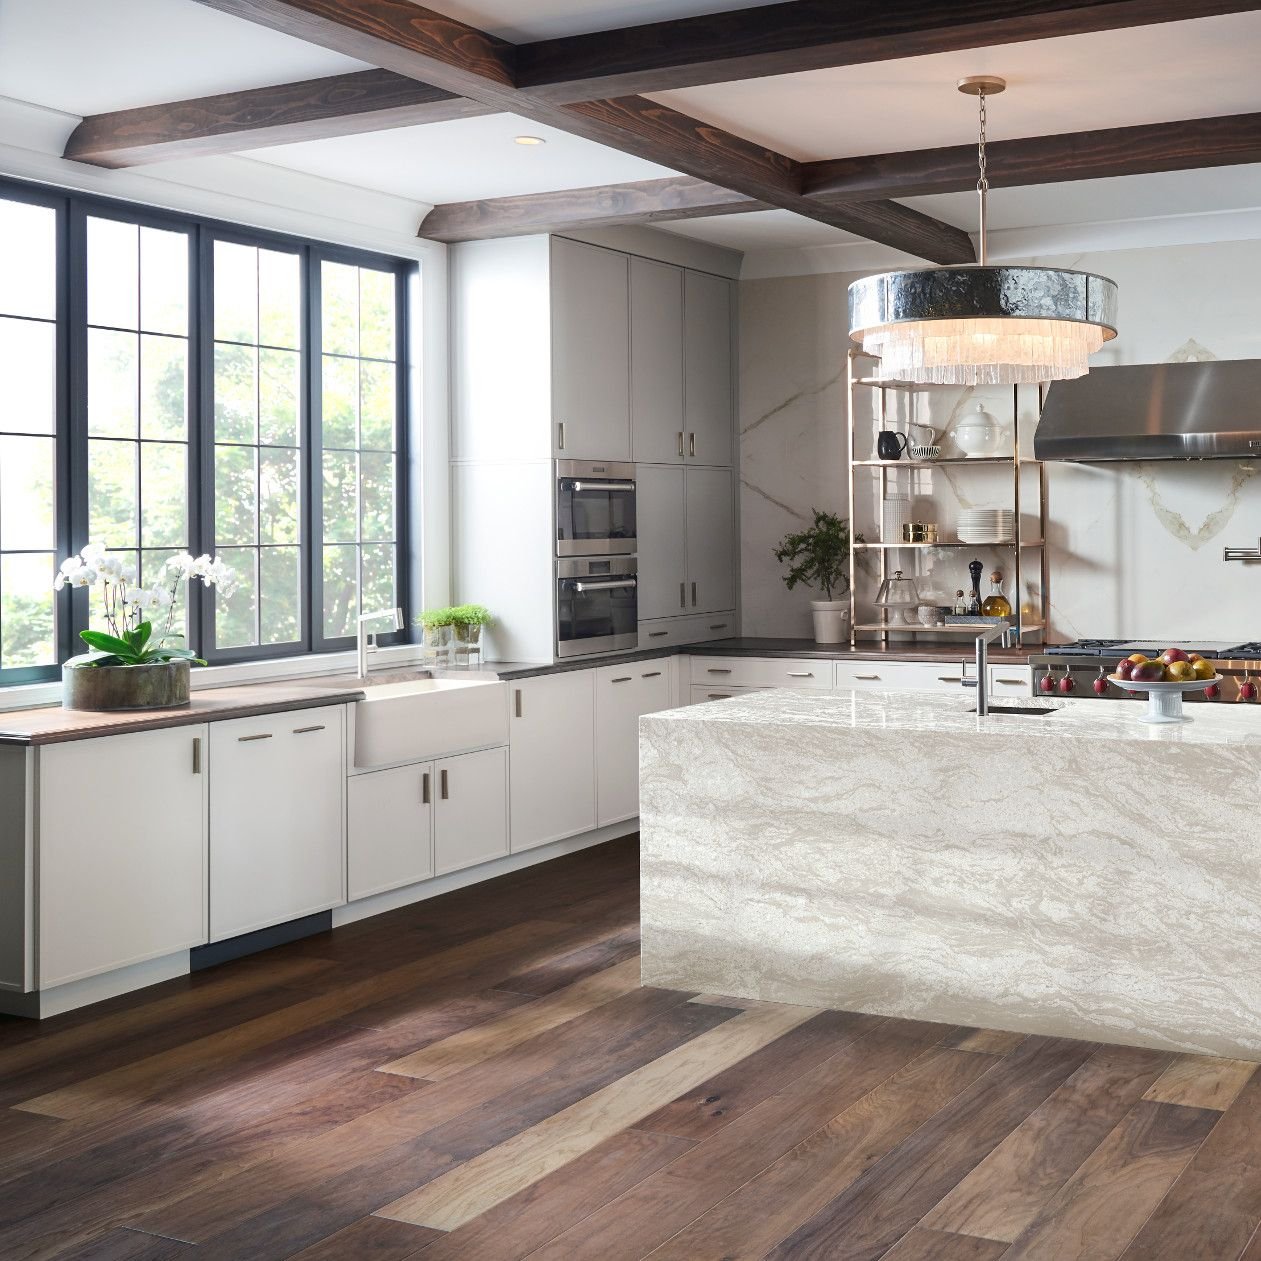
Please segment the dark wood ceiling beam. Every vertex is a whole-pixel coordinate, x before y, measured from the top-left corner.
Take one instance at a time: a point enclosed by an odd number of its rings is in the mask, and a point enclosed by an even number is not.
[[[992,186],[1013,187],[1261,162],[1261,113],[1256,113],[991,142],[987,145],[988,175]],[[805,164],[805,192],[828,202],[909,197],[974,189],[977,179],[977,154],[975,144],[945,148],[841,159]]]
[[[790,0],[780,3],[540,41],[517,46],[516,84],[538,98],[562,102],[650,92],[847,65],[1256,10],[1261,4],[1239,0],[902,0],[898,3],[873,3],[869,0]]]
[[[85,117],[68,139],[63,157],[115,169],[173,159],[224,154],[255,148],[484,115],[493,111],[491,107],[389,71],[376,69]]]

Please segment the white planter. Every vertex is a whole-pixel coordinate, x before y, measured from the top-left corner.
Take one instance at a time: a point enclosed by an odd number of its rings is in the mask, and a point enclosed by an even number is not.
[[[849,601],[827,601],[811,600],[811,607],[814,625],[815,642],[819,644],[839,644],[848,640]]]

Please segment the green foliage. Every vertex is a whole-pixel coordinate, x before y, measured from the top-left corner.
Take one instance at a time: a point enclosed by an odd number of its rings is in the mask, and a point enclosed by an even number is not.
[[[837,515],[813,509],[813,524],[803,531],[786,535],[773,553],[780,563],[789,563],[790,567],[783,578],[790,591],[799,583],[820,590],[827,601],[848,592],[850,585],[848,570],[850,541],[850,525]],[[855,541],[864,542],[862,535],[856,535]]]
[[[488,609],[481,604],[464,604],[423,611],[419,616],[418,622],[427,629],[458,625],[463,626],[486,625],[491,623],[493,619]]]
[[[182,659],[201,665],[207,664],[192,649],[167,647],[152,639],[152,624],[146,620],[133,629],[124,629],[118,637],[102,631],[86,630],[80,632],[80,637],[89,647],[102,655],[94,655],[81,664],[87,666],[131,666],[161,663]]]

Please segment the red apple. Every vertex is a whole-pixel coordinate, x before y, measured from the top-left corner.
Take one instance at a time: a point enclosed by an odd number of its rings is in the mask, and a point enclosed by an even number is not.
[[[1128,681],[1132,676],[1135,664],[1130,658],[1125,658],[1118,663],[1115,672],[1116,676],[1120,679]]]
[[[1128,657],[1129,661],[1136,665],[1147,662],[1149,659],[1146,655],[1140,652],[1132,654]]]
[[[1135,665],[1131,677],[1134,682],[1160,682],[1165,680],[1165,665],[1159,661],[1148,661],[1143,663]]]
[[[1190,660],[1188,654],[1183,650],[1176,648],[1168,648],[1160,655],[1160,661],[1167,666],[1177,662],[1184,662]]]
[[[1196,652],[1192,652],[1187,655],[1187,659],[1193,663],[1204,660],[1203,656]]]

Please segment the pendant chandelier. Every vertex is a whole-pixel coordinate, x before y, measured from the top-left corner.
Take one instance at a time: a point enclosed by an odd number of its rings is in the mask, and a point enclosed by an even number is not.
[[[1039,382],[1077,377],[1088,373],[1088,358],[1116,335],[1117,286],[1107,277],[1073,270],[1025,266],[990,266],[987,259],[986,97],[1004,91],[1006,81],[989,75],[960,79],[957,89],[979,99],[979,244],[977,264],[881,273],[849,285],[849,334],[868,353],[880,358],[883,379],[928,384],[976,385]]]

